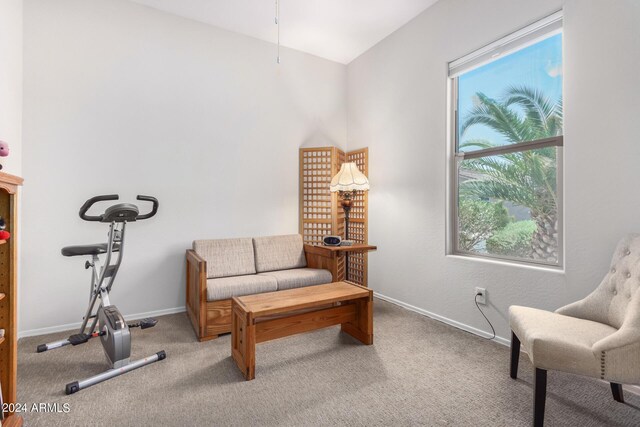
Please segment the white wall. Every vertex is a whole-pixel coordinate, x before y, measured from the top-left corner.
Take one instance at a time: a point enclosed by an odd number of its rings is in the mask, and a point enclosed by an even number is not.
[[[124,313],[137,313],[183,306],[183,254],[193,238],[296,232],[297,226],[297,147],[334,144],[346,148],[346,117],[348,116],[348,149],[370,146],[370,241],[380,248],[370,256],[370,284],[377,292],[470,329],[488,330],[473,303],[473,287],[484,286],[489,292],[488,314],[502,337],[508,337],[507,310],[512,303],[551,309],[586,295],[605,273],[614,244],[622,234],[638,230],[640,203],[635,187],[640,178],[637,110],[640,92],[635,71],[640,68],[640,5],[632,0],[593,0],[487,1],[442,0],[350,64],[348,68],[302,53],[284,49],[282,66],[274,65],[275,46],[118,0],[25,0],[24,133],[24,195],[20,331],[26,331],[77,322],[86,301],[86,273],[81,266],[84,260],[61,258],[59,250],[63,245],[104,241],[106,228],[77,219],[78,206],[92,194],[118,192],[130,201],[139,192],[158,196],[162,204],[157,218],[129,226],[127,254],[112,297]],[[564,6],[565,10],[565,177],[566,270],[559,272],[445,256],[446,63]],[[18,46],[0,39],[0,54],[21,55]],[[10,15],[4,12],[12,0],[1,3],[0,20]],[[0,32],[9,31],[3,20]]]
[[[10,155],[5,158],[0,158],[0,162],[3,166],[2,172],[17,175],[21,175],[22,120],[22,79],[23,7],[22,0],[1,0],[0,5],[0,139],[8,143],[10,147]]]
[[[162,206],[156,218],[128,226],[127,252],[111,297],[125,315],[184,306],[184,253],[193,239],[261,235],[298,232],[298,147],[331,144],[346,148],[346,66],[284,48],[281,65],[275,65],[276,46],[120,0],[25,0],[24,101],[24,175],[22,275],[19,328],[22,332],[80,321],[86,303],[88,274],[82,258],[62,258],[61,246],[105,241],[107,229],[103,224],[82,222],[77,211],[86,198],[97,194],[118,193],[131,202],[137,193],[157,196]]]
[[[640,2],[633,0],[549,0],[531,1],[497,0],[485,1],[442,0],[348,65],[348,149],[370,146],[370,241],[380,248],[370,258],[369,285],[379,293],[473,329],[489,330],[473,303],[474,286],[487,287],[490,304],[487,311],[501,337],[508,338],[508,306],[516,303],[550,310],[582,297],[594,289],[606,272],[614,246],[623,234],[640,230],[640,196],[637,189],[640,178],[640,136],[638,70],[640,66]],[[566,270],[559,272],[445,256],[446,164],[446,105],[447,63],[563,7],[565,11],[565,161],[565,204]]]

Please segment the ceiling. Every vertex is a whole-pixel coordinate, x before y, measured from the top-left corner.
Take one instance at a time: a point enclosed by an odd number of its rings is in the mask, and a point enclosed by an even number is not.
[[[438,0],[280,0],[280,39],[281,45],[342,63],[348,63],[419,14]],[[275,0],[131,0],[137,3],[187,18],[274,43],[277,41],[277,29],[274,22],[275,10]]]

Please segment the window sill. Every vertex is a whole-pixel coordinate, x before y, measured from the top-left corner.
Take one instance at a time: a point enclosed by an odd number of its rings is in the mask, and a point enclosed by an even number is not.
[[[446,257],[451,259],[492,264],[502,266],[521,268],[557,274],[565,274],[564,266],[539,265],[530,263],[514,261],[478,256],[459,254],[453,253],[455,254],[447,254]]]

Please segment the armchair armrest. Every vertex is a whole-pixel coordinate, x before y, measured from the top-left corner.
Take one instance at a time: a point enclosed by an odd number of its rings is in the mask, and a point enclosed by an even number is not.
[[[605,351],[609,351],[634,344],[640,344],[640,289],[638,289],[628,305],[624,320],[618,331],[594,343],[592,349],[595,354]]]
[[[584,304],[585,306],[584,300],[579,300],[559,308],[555,312],[555,313],[571,317],[579,318],[583,319]]]
[[[555,311],[556,313],[572,317],[604,323],[606,323],[606,313],[602,312],[603,303],[608,297],[604,293],[606,292],[604,288],[600,287],[582,299],[561,307]]]
[[[630,327],[623,326],[616,332],[594,343],[592,350],[594,354],[598,355],[603,352],[607,352],[634,344],[640,343],[640,328]]]

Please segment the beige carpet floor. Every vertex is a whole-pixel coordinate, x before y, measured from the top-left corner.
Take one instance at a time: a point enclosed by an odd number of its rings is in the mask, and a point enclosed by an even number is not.
[[[297,426],[330,425],[367,426],[415,425],[438,426],[528,426],[531,422],[532,368],[525,355],[521,358],[520,379],[511,381],[508,374],[508,348],[376,299],[375,308],[375,345],[362,346],[335,327],[257,345],[256,380],[245,382],[230,357],[230,339],[228,335],[206,343],[197,342],[185,314],[163,316],[154,329],[133,331],[133,357],[139,358],[165,349],[167,359],[69,396],[63,392],[65,383],[92,375],[104,369],[102,349],[97,341],[40,354],[35,353],[37,344],[65,337],[65,333],[21,339],[19,343],[18,400],[24,403],[69,403],[69,413],[25,413],[26,426],[227,426],[274,425]],[[640,397],[626,391],[627,404],[618,404],[611,398],[608,383],[550,371],[546,420],[547,426],[640,426]]]

